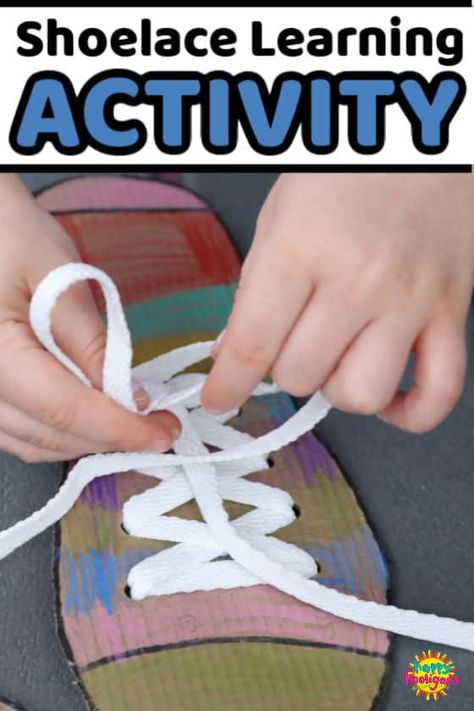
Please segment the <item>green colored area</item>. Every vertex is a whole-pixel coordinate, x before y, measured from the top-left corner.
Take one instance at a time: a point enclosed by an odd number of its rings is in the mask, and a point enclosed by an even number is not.
[[[378,690],[384,671],[384,660],[333,648],[315,648],[292,645],[241,641],[242,642],[205,644],[143,655],[107,664],[82,675],[83,680],[95,703],[103,711],[129,711],[134,708],[143,711],[171,710],[188,711],[208,711],[215,709],[230,711],[273,711],[278,710],[359,711],[369,709]]]
[[[200,331],[220,331],[225,327],[232,304],[237,285],[231,284],[192,289],[128,305],[125,309],[126,318],[131,330],[133,340],[140,340],[156,337],[158,330],[161,337]]]

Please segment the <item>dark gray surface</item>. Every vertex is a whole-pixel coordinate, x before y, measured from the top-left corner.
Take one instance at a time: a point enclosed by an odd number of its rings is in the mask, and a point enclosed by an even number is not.
[[[434,432],[423,436],[406,435],[374,418],[356,417],[333,411],[317,430],[336,456],[353,485],[389,563],[392,581],[391,601],[397,605],[468,620],[474,619],[474,526],[472,520],[474,441],[472,434],[474,408],[473,313],[468,326],[470,361],[467,385],[461,402],[445,423]],[[20,702],[30,711],[83,711],[84,707],[55,633],[51,532],[46,532],[0,563],[0,696],[8,696]],[[201,193],[222,216],[238,240],[243,253],[249,242],[258,209],[274,177],[267,175],[194,174],[186,177],[186,182]],[[0,527],[4,527],[39,507],[56,491],[60,474],[60,466],[24,465],[4,454],[0,459]],[[390,675],[376,707],[378,711],[407,711],[424,708],[425,701],[415,697],[403,684],[403,673],[410,660],[427,645],[413,640],[398,638],[393,641]],[[439,702],[441,709],[461,711],[474,709],[474,654],[443,648],[455,660],[461,684]],[[26,176],[30,188],[44,184],[45,176]]]

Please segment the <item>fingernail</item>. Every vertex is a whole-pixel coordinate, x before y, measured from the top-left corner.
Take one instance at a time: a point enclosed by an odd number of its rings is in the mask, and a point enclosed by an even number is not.
[[[140,410],[144,410],[149,404],[150,400],[148,394],[139,381],[132,377],[132,382],[131,380],[134,401],[139,411]]]
[[[229,410],[225,409],[219,409],[206,406],[203,406],[205,411],[212,415],[216,416],[219,415],[223,414]]]
[[[172,442],[171,437],[167,439],[159,439],[155,440],[155,441],[151,448],[152,451],[155,451],[160,453],[165,452],[170,449],[172,445]]]
[[[175,440],[181,435],[181,428],[175,426],[170,428],[172,429],[170,430],[174,441]]]
[[[181,424],[178,418],[171,412],[163,410],[164,411],[157,411],[157,413],[160,417],[160,424],[165,427],[173,441],[178,438],[181,434]]]
[[[212,350],[212,354],[214,357],[218,355],[219,350],[226,331],[225,327],[220,333],[216,339],[213,345]]]

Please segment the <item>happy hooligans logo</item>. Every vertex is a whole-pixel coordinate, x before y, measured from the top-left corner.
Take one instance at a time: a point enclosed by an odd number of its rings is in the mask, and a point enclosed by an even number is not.
[[[408,664],[408,668],[404,675],[404,681],[405,685],[411,687],[416,696],[423,696],[427,701],[434,700],[436,701],[446,695],[451,686],[459,684],[459,678],[456,674],[456,669],[453,661],[449,660],[446,654],[442,654],[439,651],[435,653],[430,650],[427,652],[423,651],[420,656],[415,655],[414,660]]]

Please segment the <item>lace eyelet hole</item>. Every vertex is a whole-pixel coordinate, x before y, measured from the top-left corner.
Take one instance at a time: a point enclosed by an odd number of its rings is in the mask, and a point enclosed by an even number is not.
[[[131,593],[131,589],[129,585],[128,584],[124,586],[124,590],[123,591],[125,595],[128,599],[132,599]]]
[[[299,518],[301,515],[301,508],[296,504],[295,503],[292,507],[294,513],[296,518]]]
[[[273,468],[275,465],[274,459],[270,456],[268,458],[267,456],[267,461],[269,468]]]
[[[123,523],[123,521],[120,525],[121,530],[127,535],[130,535],[128,530],[125,527]]]

